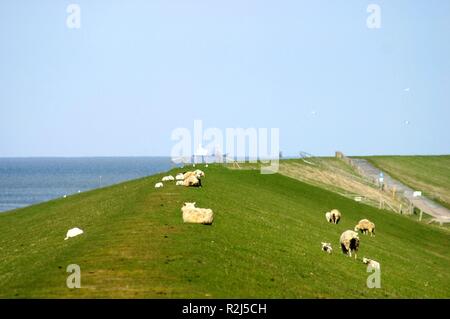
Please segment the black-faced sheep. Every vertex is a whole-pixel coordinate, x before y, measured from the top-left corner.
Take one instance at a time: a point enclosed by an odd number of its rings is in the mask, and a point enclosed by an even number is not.
[[[355,226],[354,231],[358,232],[359,231],[364,234],[370,233],[372,237],[373,236],[375,235],[375,224],[367,219],[361,219],[358,224]]]
[[[210,209],[203,208],[199,208],[195,207],[195,202],[191,203],[185,203],[183,207],[181,209],[184,223],[193,223],[200,224],[211,225],[213,221],[213,211]]]
[[[341,236],[340,237],[340,241],[342,252],[350,257],[352,256],[352,252],[354,252],[355,258],[356,260],[357,256],[357,252],[359,248],[360,240],[357,232],[350,230],[346,230],[348,231],[343,232]]]

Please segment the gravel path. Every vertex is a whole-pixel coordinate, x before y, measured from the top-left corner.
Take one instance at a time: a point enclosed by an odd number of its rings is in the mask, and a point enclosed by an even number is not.
[[[450,222],[450,210],[435,202],[423,196],[418,197],[414,197],[413,194],[414,190],[388,175],[380,170],[364,159],[354,159],[353,157],[352,161],[356,166],[360,168],[360,172],[366,177],[372,180],[377,180],[380,176],[381,171],[384,176],[384,184],[389,186],[389,188],[395,187],[398,194],[402,194],[406,198],[412,202],[416,207],[420,209],[425,213],[437,219],[437,221]]]

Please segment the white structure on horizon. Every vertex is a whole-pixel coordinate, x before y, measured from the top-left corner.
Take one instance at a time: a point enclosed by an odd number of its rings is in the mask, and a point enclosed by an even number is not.
[[[199,144],[199,145],[195,152],[194,151],[194,155],[193,162],[196,163],[202,163],[205,161],[205,157],[209,156],[208,155],[208,150],[204,148],[203,148],[201,144]],[[202,160],[198,161],[198,159],[199,158]]]

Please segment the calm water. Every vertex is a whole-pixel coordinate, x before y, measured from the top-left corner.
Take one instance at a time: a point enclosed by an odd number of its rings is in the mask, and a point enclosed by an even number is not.
[[[115,158],[0,158],[0,212],[22,207],[75,193],[79,191],[85,191],[165,171],[175,166],[168,157],[120,157]]]

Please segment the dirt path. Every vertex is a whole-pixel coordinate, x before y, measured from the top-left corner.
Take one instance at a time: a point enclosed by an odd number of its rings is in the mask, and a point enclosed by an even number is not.
[[[420,209],[425,213],[437,219],[437,221],[446,222],[450,222],[450,210],[435,202],[423,196],[418,197],[414,197],[413,194],[414,190],[388,175],[380,170],[364,159],[357,159],[353,158],[352,161],[359,168],[361,173],[366,177],[372,180],[378,180],[381,172],[383,173],[384,177],[384,184],[391,188],[395,187],[397,194],[400,194],[414,204],[414,206]]]

